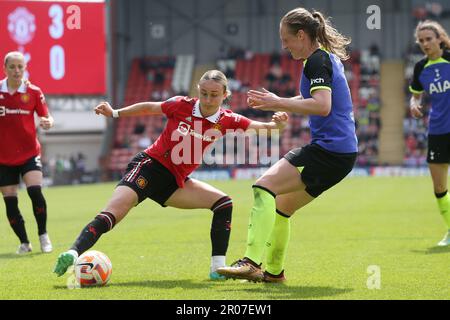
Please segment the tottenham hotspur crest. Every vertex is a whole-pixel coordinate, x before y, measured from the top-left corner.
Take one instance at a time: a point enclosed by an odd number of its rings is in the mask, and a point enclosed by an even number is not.
[[[440,72],[440,70],[436,68],[433,70],[435,71],[435,75],[434,82],[435,82],[441,79]]]

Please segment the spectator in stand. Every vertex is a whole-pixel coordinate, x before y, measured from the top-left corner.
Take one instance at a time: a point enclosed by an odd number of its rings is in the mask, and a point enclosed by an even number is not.
[[[138,135],[139,135],[145,132],[146,128],[145,124],[139,120],[138,121],[135,126],[133,132],[133,134]]]

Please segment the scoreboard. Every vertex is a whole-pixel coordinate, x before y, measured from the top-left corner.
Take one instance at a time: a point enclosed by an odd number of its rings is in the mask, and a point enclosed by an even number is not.
[[[106,95],[106,49],[105,26],[105,5],[103,1],[16,1],[0,0],[0,56],[3,65],[3,58],[8,51],[19,51],[23,53],[28,66],[26,76],[33,83],[40,87],[46,95]]]

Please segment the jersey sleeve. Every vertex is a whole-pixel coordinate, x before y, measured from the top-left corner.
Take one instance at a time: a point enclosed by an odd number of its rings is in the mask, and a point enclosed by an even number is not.
[[[236,113],[233,112],[229,114],[230,119],[229,124],[229,128],[234,130],[241,129],[245,131],[246,131],[250,124],[251,124],[252,120],[251,120],[246,117]]]
[[[305,76],[310,80],[310,93],[318,89],[325,89],[331,91],[332,81],[332,65],[331,60],[328,54],[321,50],[311,56],[306,62],[305,66],[304,71]]]
[[[185,98],[182,96],[175,96],[163,102],[161,105],[162,112],[169,118],[173,117],[173,115],[180,106],[180,102]]]
[[[415,64],[414,70],[413,77],[410,84],[409,89],[411,93],[421,94],[424,90],[422,85],[419,79],[420,75],[424,68],[425,62],[426,61],[422,60]]]
[[[36,99],[36,112],[40,118],[48,115],[49,111],[48,112],[48,107],[46,102],[45,97],[43,93],[40,89],[38,89],[35,91]]]

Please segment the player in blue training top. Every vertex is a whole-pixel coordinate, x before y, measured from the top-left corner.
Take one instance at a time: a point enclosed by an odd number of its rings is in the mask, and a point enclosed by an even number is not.
[[[280,23],[280,36],[283,48],[289,51],[295,60],[305,59],[300,88],[301,95],[293,98],[282,98],[266,90],[262,92],[250,90],[248,94],[249,105],[258,110],[281,110],[310,116],[310,123],[312,142],[304,147],[291,150],[262,176],[258,179],[253,187],[254,201],[250,219],[246,252],[244,258],[229,267],[218,268],[217,272],[231,278],[239,278],[253,281],[284,282],[284,263],[290,232],[290,216],[324,192],[339,182],[352,171],[357,155],[357,142],[351,97],[341,60],[348,58],[345,47],[351,42],[333,28],[320,12],[310,12],[303,8],[297,8],[285,14]],[[267,247],[266,268],[263,274],[261,269],[262,257]]]
[[[439,242],[438,246],[450,246],[450,198],[447,185],[450,159],[450,48],[450,41],[449,37],[441,25],[435,21],[427,20],[418,24],[415,33],[416,40],[426,57],[415,64],[413,79],[410,86],[411,95],[410,106],[412,115],[417,118],[422,117],[421,107],[421,100],[423,92],[427,93],[431,100],[431,109],[429,114],[428,145],[427,160],[433,182],[434,191],[440,212],[446,224],[448,230],[443,239]]]

